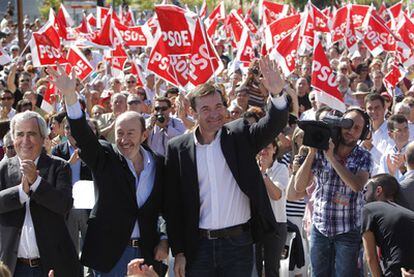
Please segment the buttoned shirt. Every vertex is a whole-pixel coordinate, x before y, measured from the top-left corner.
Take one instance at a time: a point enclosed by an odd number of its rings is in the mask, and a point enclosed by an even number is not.
[[[79,158],[75,163],[71,163],[70,166],[71,167],[72,185],[76,183],[76,182],[80,180],[81,162],[81,161]],[[70,157],[72,156],[75,150],[75,148],[68,142],[69,153]]]
[[[30,197],[24,192],[23,188],[23,184],[19,184],[19,199],[21,203],[25,206],[25,217],[22,228],[21,233],[18,249],[17,257],[22,258],[31,259],[40,257],[39,250],[37,244],[33,222],[31,215],[30,208]],[[34,183],[30,187],[30,192],[35,192],[40,184],[41,180],[41,176],[38,176]],[[35,160],[35,164],[37,165],[39,157]],[[19,163],[21,163],[21,159],[18,157]]]
[[[251,218],[250,202],[248,197],[241,191],[225,159],[221,146],[221,128],[217,133],[213,141],[208,144],[201,144],[197,138],[198,127],[193,133],[196,152],[196,162],[200,196],[200,211],[199,228],[204,229],[213,230],[220,229],[245,223]],[[282,109],[286,107],[286,101],[285,96],[270,98],[275,108]]]
[[[149,196],[153,188],[154,183],[155,179],[155,173],[156,169],[155,165],[155,161],[151,153],[147,151],[141,146],[140,149],[143,159],[143,164],[144,168],[138,176],[137,174],[132,161],[123,155],[128,165],[129,169],[135,178],[136,196],[137,204],[139,208],[145,203]],[[79,102],[77,102],[70,106],[66,105],[67,114],[70,119],[78,119],[82,117],[82,112],[81,107]],[[137,219],[132,233],[130,238],[140,238],[140,233],[138,219]]]
[[[362,191],[354,192],[351,187],[345,184],[322,152],[318,150],[312,167],[312,171],[315,177],[314,206],[314,210],[312,218],[314,226],[323,234],[329,237],[348,232],[361,226],[361,211],[363,204],[363,195]],[[356,145],[344,162],[342,162],[347,169],[353,174],[355,174],[360,171],[371,173],[372,163],[370,153]]]
[[[390,174],[387,162],[387,158],[390,154],[390,159],[392,159],[391,155],[398,154],[404,154],[406,149],[406,145],[399,151],[395,145],[395,144],[391,147],[387,147],[389,148],[385,151],[380,160],[380,162],[377,174],[385,173]],[[402,181],[404,175],[405,174],[398,169],[397,169],[394,176],[398,181]]]

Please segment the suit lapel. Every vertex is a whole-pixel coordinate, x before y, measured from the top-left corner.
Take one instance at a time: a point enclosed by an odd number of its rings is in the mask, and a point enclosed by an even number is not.
[[[189,133],[189,138],[186,145],[184,145],[181,154],[182,163],[184,168],[183,171],[186,175],[186,179],[188,180],[189,187],[187,188],[191,196],[196,196],[198,200],[200,197],[199,194],[199,188],[198,175],[196,159],[196,148],[194,140],[194,133]],[[198,201],[197,202],[198,207],[199,209]]]
[[[221,139],[220,141],[223,154],[226,161],[234,178],[236,179],[237,183],[239,183],[237,179],[238,179],[239,173],[238,175],[237,158],[237,153],[234,149],[234,143],[232,142],[228,133],[228,131],[224,126],[222,129],[221,135]]]
[[[39,171],[39,175],[43,178],[47,180],[49,167],[49,158],[43,151],[40,156],[37,164],[37,168]]]
[[[119,151],[119,150],[115,144],[113,148],[124,170],[124,174],[127,180],[127,182],[126,186],[121,186],[122,189],[125,189],[126,193],[130,199],[131,200],[135,203],[137,203],[136,198],[135,177],[129,168],[128,164],[126,160]]]
[[[9,165],[8,168],[8,175],[7,173],[8,179],[6,183],[7,183],[7,187],[12,187],[20,183],[21,181],[22,176],[20,170],[20,164],[18,160],[17,156],[8,160]]]
[[[63,157],[67,162],[70,158],[69,143],[67,142],[65,142],[62,147],[62,153],[64,157]]]

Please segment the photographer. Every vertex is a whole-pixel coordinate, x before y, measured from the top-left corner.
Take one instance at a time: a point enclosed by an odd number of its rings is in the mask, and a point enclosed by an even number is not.
[[[180,119],[171,117],[171,102],[169,98],[163,97],[159,97],[155,99],[154,106],[154,111],[149,121],[148,134],[148,144],[153,151],[161,155],[165,156],[165,152],[167,144],[170,139],[174,137],[182,134],[187,130]]]
[[[315,184],[314,199],[314,211],[312,217],[311,243],[310,256],[313,276],[356,276],[358,271],[358,259],[361,237],[359,230],[361,223],[361,212],[363,201],[362,189],[368,179],[372,166],[370,153],[357,145],[358,141],[365,139],[369,131],[369,118],[361,109],[350,109],[343,115],[343,119],[350,119],[353,123],[350,129],[340,128],[336,140],[336,145],[330,140],[328,150],[321,152],[314,148],[309,148],[309,152],[294,178],[294,187],[297,192],[304,192],[313,180]]]

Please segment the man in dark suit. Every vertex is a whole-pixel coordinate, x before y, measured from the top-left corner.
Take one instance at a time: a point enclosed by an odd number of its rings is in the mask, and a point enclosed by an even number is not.
[[[399,204],[412,211],[414,211],[414,142],[412,142],[407,145],[405,153],[405,157],[407,169],[407,171],[404,176],[404,179],[400,183],[400,190],[396,197],[396,202]]]
[[[263,76],[262,83],[272,97],[268,106],[267,115],[257,123],[250,125],[241,119],[224,125],[225,111],[224,100],[221,92],[216,86],[208,84],[197,87],[190,95],[190,104],[198,126],[193,132],[175,138],[168,144],[166,162],[166,194],[167,229],[170,243],[175,260],[174,270],[177,277],[192,276],[251,276],[253,261],[252,237],[259,240],[265,233],[272,232],[277,225],[273,214],[262,176],[256,162],[255,158],[259,151],[269,144],[286,125],[288,116],[285,95],[279,95],[283,89],[284,83],[276,67],[267,57],[260,61]]]
[[[159,264],[154,260],[163,260],[168,254],[168,245],[165,240],[160,240],[161,236],[156,228],[162,205],[163,163],[163,158],[155,154],[140,144],[146,139],[145,124],[144,119],[136,112],[128,111],[118,116],[115,125],[115,132],[116,146],[106,142],[99,142],[88,125],[78,100],[75,89],[76,83],[73,71],[69,77],[58,64],[58,72],[50,68],[49,73],[54,77],[56,85],[64,95],[71,132],[77,143],[80,157],[91,170],[94,178],[96,198],[96,203],[92,210],[84,243],[81,260],[83,264],[97,271],[95,276],[125,276],[128,264],[132,259],[143,257],[148,264],[153,264],[156,271]]]
[[[69,165],[63,160],[49,156],[42,151],[44,139],[47,134],[47,126],[43,118],[35,112],[28,111],[15,115],[11,122],[11,132],[17,156],[0,162],[0,260],[4,261],[16,276],[45,276],[52,268],[57,276],[64,276],[73,277],[79,274],[79,260],[65,224],[65,216],[71,208],[73,204],[70,169]]]

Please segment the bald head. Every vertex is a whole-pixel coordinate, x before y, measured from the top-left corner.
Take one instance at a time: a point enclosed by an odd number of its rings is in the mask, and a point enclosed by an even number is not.
[[[410,169],[414,169],[414,142],[410,142],[407,146],[406,149],[405,154],[406,162],[409,170]]]
[[[116,144],[119,150],[123,156],[133,161],[138,159],[141,143],[145,141],[146,137],[145,126],[145,122],[142,116],[138,113],[134,111],[128,111],[118,116],[116,120],[115,127],[115,136]]]
[[[115,125],[115,131],[117,128],[117,126],[124,122],[128,121],[129,122],[134,122],[134,124],[138,124],[140,127],[141,132],[145,131],[145,120],[138,112],[134,111],[126,111],[117,117]]]

